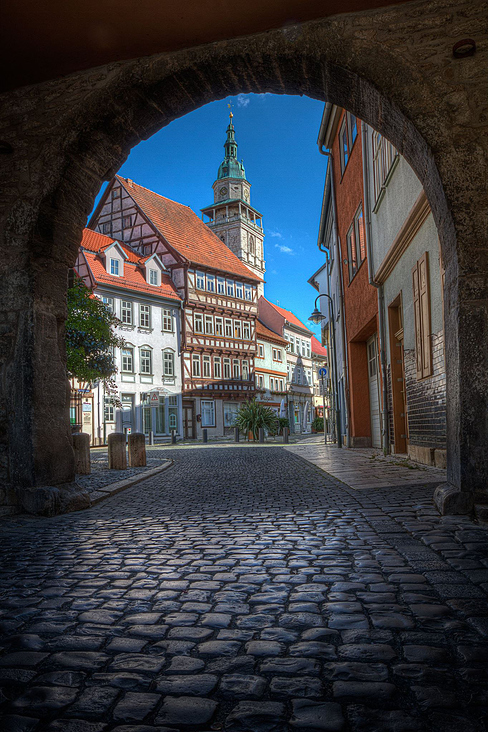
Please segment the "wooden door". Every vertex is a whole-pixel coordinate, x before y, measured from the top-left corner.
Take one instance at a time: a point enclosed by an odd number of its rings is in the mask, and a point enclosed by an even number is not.
[[[185,439],[195,439],[195,416],[194,401],[183,401],[183,431]]]
[[[404,365],[403,340],[403,323],[401,299],[399,295],[388,308],[390,352],[390,364],[393,418],[393,453],[398,454],[406,454],[408,449],[408,430],[407,407]]]

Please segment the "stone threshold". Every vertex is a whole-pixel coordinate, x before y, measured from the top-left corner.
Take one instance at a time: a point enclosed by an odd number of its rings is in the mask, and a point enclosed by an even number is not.
[[[156,475],[171,467],[174,463],[174,461],[170,459],[166,459],[163,464],[142,473],[134,475],[127,479],[103,486],[97,490],[89,493],[91,501],[91,506],[98,504],[105,499]]]

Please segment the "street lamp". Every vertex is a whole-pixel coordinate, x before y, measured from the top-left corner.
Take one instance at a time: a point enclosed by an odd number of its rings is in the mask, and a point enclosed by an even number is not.
[[[318,325],[325,317],[317,307],[317,303],[320,298],[325,297],[329,300],[331,315],[331,322],[332,326],[331,330],[333,358],[334,384],[334,395],[336,422],[337,445],[338,449],[342,447],[341,423],[339,403],[338,377],[337,372],[337,363],[335,337],[335,326],[333,300],[328,294],[322,293],[324,294],[319,294],[315,300],[314,310],[309,319],[309,320]],[[324,415],[324,431],[325,429],[325,413]]]

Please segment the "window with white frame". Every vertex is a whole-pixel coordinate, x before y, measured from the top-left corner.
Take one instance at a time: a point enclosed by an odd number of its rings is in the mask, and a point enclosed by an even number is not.
[[[199,313],[195,313],[194,316],[194,332],[197,333],[203,333],[203,314]]]
[[[169,407],[168,408],[168,412],[169,430],[177,429],[178,400],[178,396],[170,396],[168,400]]]
[[[207,274],[206,279],[207,291],[211,292],[215,292],[215,275],[211,274]]]
[[[221,317],[216,317],[215,320],[215,334],[219,336],[223,336],[223,318]]]
[[[242,330],[241,323],[239,320],[235,320],[234,323],[234,336],[237,340],[242,338]]]
[[[264,377],[262,374],[258,374],[256,377],[257,383],[258,388],[261,388],[261,390],[264,386]]]
[[[111,258],[110,261],[110,274],[112,275],[119,276],[119,261],[120,260]]]
[[[287,376],[288,382],[291,382],[292,378],[292,371],[291,364],[288,363],[287,366]]]
[[[202,367],[203,377],[206,378],[211,378],[211,360],[210,356],[206,355],[203,355],[202,360]]]
[[[225,279],[222,277],[217,277],[217,293],[220,294],[225,294]]]
[[[398,153],[391,143],[387,140],[379,133],[375,131],[372,136],[373,158],[374,195],[374,202],[376,203],[383,189],[393,163],[396,158]]]
[[[252,289],[251,285],[246,284],[244,287],[245,297],[246,300],[251,301],[252,301]]]
[[[284,384],[283,379],[279,379],[279,390],[282,391],[283,391],[284,387]]]
[[[110,397],[105,396],[104,401],[104,422],[115,422],[115,410],[114,405]]]
[[[213,333],[213,316],[211,315],[205,315],[205,333],[208,334],[212,335]]]
[[[247,360],[243,360],[242,363],[242,379],[246,381],[250,380],[249,379],[249,364]]]
[[[173,332],[173,317],[171,309],[167,309],[163,308],[162,311],[162,331]]]
[[[196,274],[196,286],[198,289],[205,290],[205,273],[197,271]]]
[[[275,348],[274,347],[272,351],[273,355],[273,360],[275,360],[281,362],[282,360],[282,353],[281,349]]]
[[[110,297],[108,297],[102,296],[102,301],[105,306],[109,312],[114,313],[114,298]]]
[[[233,362],[233,378],[235,379],[239,379],[240,377],[240,363],[238,359],[234,359]]]
[[[343,173],[346,167],[354,144],[358,134],[358,129],[357,118],[347,111],[344,115],[341,125],[339,135],[341,173]]]
[[[225,336],[228,337],[233,337],[233,327],[232,320],[226,318],[225,323]]]
[[[197,354],[193,354],[192,357],[192,373],[194,377],[200,377],[201,375],[200,362],[200,356]]]
[[[122,349],[121,350],[121,371],[127,373],[133,373],[134,369],[134,365],[133,348],[131,347],[127,347]]]
[[[242,299],[243,299],[243,287],[242,283],[236,283],[235,288],[236,297]]]
[[[133,321],[132,314],[132,302],[123,300],[121,302],[121,320],[123,324],[127,324],[131,325]]]
[[[222,378],[221,365],[221,357],[214,357],[214,379],[218,379]]]
[[[269,377],[269,385],[270,391],[274,391],[274,379],[273,377]]]
[[[346,237],[348,256],[348,260],[349,282],[353,279],[359,268],[366,257],[366,248],[364,222],[362,206],[360,205],[355,215],[352,223]]]
[[[302,340],[301,343],[301,354],[302,356],[306,356],[306,341]]]
[[[152,373],[152,352],[150,348],[146,347],[140,349],[140,374],[151,375]]]
[[[307,341],[306,346],[306,355],[309,359],[311,356],[311,346],[310,342]]]
[[[232,297],[234,297],[234,281],[230,280],[227,280],[227,296]]]
[[[145,328],[150,328],[150,306],[141,304],[139,307],[139,323],[140,327]]]
[[[231,363],[229,358],[224,358],[223,361],[223,378],[229,380],[231,377]]]
[[[207,401],[201,400],[201,415],[202,419],[201,421],[202,427],[211,427],[215,426],[215,410],[214,401]]]
[[[258,343],[258,356],[262,358],[263,356],[264,358],[264,346],[262,343]]]
[[[297,366],[296,368],[295,375],[295,379],[297,384],[301,384],[302,382],[302,378],[301,367]]]
[[[248,340],[252,339],[250,334],[251,333],[250,324],[248,321],[244,321],[243,326],[243,338],[244,340]]]
[[[154,269],[150,269],[149,272],[149,283],[156,286],[159,284],[158,271]]]
[[[165,349],[163,352],[163,377],[175,377],[175,352],[171,349]]]

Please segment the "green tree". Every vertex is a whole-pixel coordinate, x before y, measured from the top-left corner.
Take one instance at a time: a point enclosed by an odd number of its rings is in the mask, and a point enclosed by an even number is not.
[[[105,385],[106,391],[113,394],[116,389],[112,378],[117,370],[113,351],[114,347],[123,347],[125,341],[115,334],[115,328],[120,322],[116,316],[110,312],[100,299],[94,296],[92,292],[86,287],[81,279],[75,276],[74,283],[68,290],[68,314],[66,325],[67,370],[69,377],[75,377],[79,382],[92,383],[101,380]]]
[[[258,439],[259,428],[263,428],[267,430],[271,433],[275,433],[278,425],[278,419],[276,413],[270,408],[258,403],[254,398],[244,403],[240,408],[235,417],[234,426],[247,433],[252,432],[254,441]]]

